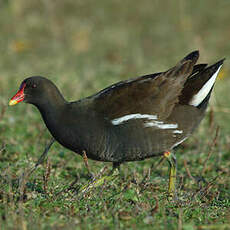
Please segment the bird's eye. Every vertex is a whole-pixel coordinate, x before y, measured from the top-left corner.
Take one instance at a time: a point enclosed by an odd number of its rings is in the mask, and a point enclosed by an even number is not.
[[[37,86],[38,85],[34,84],[33,83],[32,88],[36,88]]]

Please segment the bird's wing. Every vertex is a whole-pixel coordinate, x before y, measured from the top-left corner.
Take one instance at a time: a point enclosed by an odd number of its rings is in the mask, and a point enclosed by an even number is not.
[[[143,76],[138,78],[117,83],[107,88],[92,96],[95,111],[111,121],[115,119],[127,120],[129,116],[151,115],[155,116],[162,120],[166,119],[170,114],[174,107],[179,102],[179,96],[189,75],[192,73],[194,66],[199,56],[199,51],[194,51],[188,55],[183,59],[174,67],[165,72]]]

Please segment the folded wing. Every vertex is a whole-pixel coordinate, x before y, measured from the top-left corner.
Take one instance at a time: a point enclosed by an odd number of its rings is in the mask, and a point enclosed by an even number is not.
[[[155,116],[161,120],[167,119],[174,107],[179,101],[179,97],[184,87],[185,82],[194,70],[194,66],[199,56],[199,51],[194,51],[181,60],[177,65],[166,72],[143,76],[135,79],[120,82],[105,89],[93,96],[95,109],[99,113],[107,119],[112,120],[120,118],[124,120],[135,114]],[[198,70],[205,66],[201,66],[196,68]]]

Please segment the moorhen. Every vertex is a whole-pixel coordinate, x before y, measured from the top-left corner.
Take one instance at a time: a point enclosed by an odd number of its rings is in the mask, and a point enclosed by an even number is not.
[[[170,166],[169,189],[168,187],[169,196],[175,195],[176,159],[171,152],[174,148],[188,138],[199,124],[204,116],[213,87],[219,71],[223,63],[224,59],[208,67],[207,64],[196,64],[199,57],[199,51],[194,51],[181,60],[175,67],[171,68],[167,71],[143,76],[128,80],[116,83],[93,95],[77,101],[71,102],[66,101],[54,83],[44,77],[36,76],[27,78],[22,82],[18,92],[10,100],[9,105],[14,105],[22,101],[35,105],[39,110],[48,129],[54,138],[63,146],[81,155],[86,159],[86,153],[88,158],[95,160],[107,162],[113,162],[114,166],[118,166],[120,163],[128,161],[137,161],[152,157],[163,155],[169,162]]]

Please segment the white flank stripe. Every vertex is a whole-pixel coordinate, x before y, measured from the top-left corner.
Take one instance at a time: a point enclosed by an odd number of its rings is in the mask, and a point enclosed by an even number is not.
[[[175,134],[182,134],[183,132],[183,130],[176,130],[172,132]]]
[[[157,119],[157,115],[141,114],[131,114],[118,118],[114,119],[110,122],[114,125],[120,125],[122,123],[131,119],[144,119],[155,120]]]
[[[189,103],[189,104],[193,106],[197,106],[203,101],[210,91],[215,82],[217,76],[221,67],[223,66],[221,65],[218,69],[213,75],[205,84],[199,91],[196,95],[193,96],[193,97]]]
[[[188,137],[186,137],[184,138],[178,142],[176,143],[171,147],[172,149],[180,144],[185,141]]]
[[[160,129],[174,129],[178,128],[178,124],[165,124],[161,121],[153,121],[145,123],[145,125],[143,126],[148,127],[156,127]]]
[[[110,122],[114,125],[118,125],[122,124],[122,123],[132,119],[147,119],[152,121],[150,121],[145,123],[144,126],[147,127],[156,127],[160,129],[176,129],[178,128],[178,124],[169,124],[165,123],[162,121],[156,121],[157,117],[157,115],[141,114],[131,114],[118,118],[114,119]],[[184,132],[180,130],[176,130],[173,132],[177,131],[177,133],[179,133]]]

